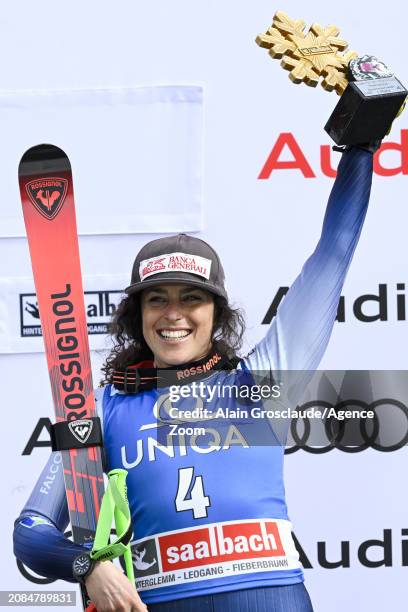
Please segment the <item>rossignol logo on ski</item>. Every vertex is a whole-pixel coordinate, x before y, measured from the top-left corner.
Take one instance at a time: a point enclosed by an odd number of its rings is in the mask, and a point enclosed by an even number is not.
[[[68,425],[69,429],[74,436],[79,442],[84,443],[88,440],[93,428],[93,421],[86,419],[77,419],[79,420],[71,421]]]
[[[61,376],[59,393],[65,410],[66,420],[71,421],[72,419],[79,420],[87,416],[86,410],[79,412],[86,404],[85,383],[83,376],[83,364],[80,349],[80,334],[77,323],[77,315],[73,298],[71,284],[67,283],[63,292],[51,294],[52,306],[52,312],[54,316],[54,326],[59,367]],[[81,442],[85,441],[78,437],[79,433],[71,429],[74,436]]]
[[[68,180],[63,178],[51,177],[32,180],[26,184],[26,192],[31,202],[39,213],[44,217],[50,220],[54,219],[61,209],[66,198],[68,187]]]

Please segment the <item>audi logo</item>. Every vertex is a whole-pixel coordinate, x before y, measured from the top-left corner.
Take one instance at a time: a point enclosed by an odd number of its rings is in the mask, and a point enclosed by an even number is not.
[[[373,418],[355,418],[340,420],[336,418],[319,419],[299,418],[291,420],[285,454],[292,454],[300,450],[314,454],[324,454],[335,449],[348,453],[358,453],[370,448],[382,452],[393,452],[408,444],[408,407],[401,401],[389,398],[384,398],[370,402],[359,400],[348,400],[340,402],[334,406],[335,410],[339,412],[343,410],[368,410],[373,412]],[[326,401],[314,400],[299,406],[298,410],[333,408],[333,405]]]

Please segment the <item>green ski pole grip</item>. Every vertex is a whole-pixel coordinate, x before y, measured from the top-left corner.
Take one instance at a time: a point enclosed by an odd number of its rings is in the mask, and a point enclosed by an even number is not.
[[[117,475],[117,488],[121,496],[125,500],[130,519],[130,511],[127,496],[127,488],[126,483],[127,471],[123,469],[112,470],[109,474],[116,473]],[[127,576],[133,585],[135,580],[133,565],[131,547],[130,540],[126,547],[126,551],[123,553]],[[126,530],[127,526],[127,519],[117,506],[115,506],[114,515],[116,530],[118,532],[122,532]]]
[[[133,566],[131,558],[130,542],[133,534],[130,512],[127,498],[126,479],[127,471],[122,469],[115,469],[108,473],[109,482],[103,498],[91,556],[95,560],[111,560],[127,553],[125,560],[127,574],[133,581]],[[115,518],[116,538],[113,543],[109,543],[111,526],[113,518]]]

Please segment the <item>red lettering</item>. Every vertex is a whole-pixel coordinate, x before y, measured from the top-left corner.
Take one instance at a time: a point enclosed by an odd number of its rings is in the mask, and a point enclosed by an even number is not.
[[[315,178],[315,175],[295,138],[292,133],[281,133],[271,151],[257,179],[268,179],[270,176],[273,170],[286,169],[297,169],[301,171],[305,178]],[[294,158],[292,161],[281,161],[279,158],[285,145],[289,148]]]
[[[331,162],[331,147],[328,145],[321,145],[320,149],[321,155],[321,168],[324,175],[330,178],[335,178],[337,175],[337,170],[332,167]]]
[[[382,176],[393,176],[399,174],[408,175],[408,129],[401,129],[401,143],[395,142],[385,142],[376,153],[374,157],[374,172]],[[401,162],[399,166],[392,168],[386,168],[381,164],[383,151],[390,151],[388,150],[400,152],[401,156]]]
[[[281,170],[296,169],[300,170],[305,178],[316,178],[312,168],[308,162],[297,141],[292,133],[281,133],[278,137],[257,179],[268,179],[274,170]],[[408,175],[408,129],[401,129],[400,142],[384,142],[374,156],[374,173],[383,176],[394,176],[399,174]],[[337,175],[337,171],[332,164],[331,145],[320,145],[320,157],[322,174],[330,178],[335,178]],[[383,160],[385,151],[394,151],[400,154],[400,161],[398,165],[394,167],[386,167]],[[293,156],[293,160],[285,161],[280,159],[283,150],[286,145],[289,148]]]
[[[210,525],[206,528],[188,530],[171,534],[160,536],[159,543],[163,566],[163,570],[166,571],[216,563],[254,558],[271,557],[279,557],[285,555],[277,524],[271,521],[247,523]]]

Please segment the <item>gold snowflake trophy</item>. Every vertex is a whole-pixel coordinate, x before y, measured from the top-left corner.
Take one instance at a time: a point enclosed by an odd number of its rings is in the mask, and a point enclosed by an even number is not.
[[[330,25],[324,28],[315,22],[307,32],[304,20],[293,20],[283,12],[279,11],[274,15],[272,24],[265,33],[257,36],[256,41],[259,46],[268,49],[272,58],[281,59],[281,66],[289,71],[289,78],[296,84],[302,83],[315,88],[321,80],[322,87],[328,91],[335,90],[341,97],[326,125],[325,129],[337,145],[348,145],[380,141],[389,131],[391,124],[403,105],[408,92],[383,63],[373,56],[366,55],[359,57],[355,51],[346,51],[348,44],[345,40],[338,38],[339,30],[336,26]]]

